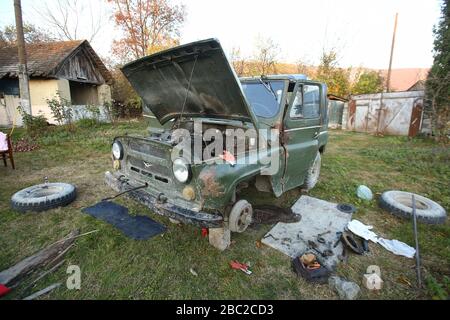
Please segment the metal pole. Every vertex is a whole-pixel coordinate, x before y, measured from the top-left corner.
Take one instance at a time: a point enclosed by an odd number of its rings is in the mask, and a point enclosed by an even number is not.
[[[415,197],[416,196],[412,195],[412,201],[413,221],[413,225],[415,241],[416,253],[416,269],[418,285],[419,289],[422,287],[421,275],[420,264],[419,245],[418,238],[417,225],[416,210]]]
[[[391,46],[390,58],[388,71],[387,78],[386,91],[389,92],[390,92],[390,86],[391,72],[393,56],[395,41],[397,27],[398,13],[396,13],[395,17],[394,28]]]
[[[21,0],[14,0],[15,19],[16,25],[17,38],[17,42],[19,61],[18,67],[19,73],[20,102],[22,107],[25,112],[31,115],[31,102],[30,97],[29,82],[27,70],[26,50],[24,37],[22,17]]]

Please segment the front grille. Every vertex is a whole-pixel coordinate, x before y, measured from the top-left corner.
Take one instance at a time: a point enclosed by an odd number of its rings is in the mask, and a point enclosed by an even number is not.
[[[130,149],[134,151],[150,155],[159,158],[167,159],[166,153],[166,150],[161,149],[156,147],[153,145],[148,144],[141,141],[130,141],[129,146]]]
[[[131,166],[138,169],[143,170],[146,172],[161,176],[168,177],[170,174],[169,168],[158,164],[145,162],[143,160],[132,157],[128,157],[128,161]]]
[[[142,175],[148,178],[154,178],[154,179],[164,183],[169,183],[169,179],[158,175],[155,175],[142,169],[137,168],[133,166],[131,166],[130,169],[132,171]]]

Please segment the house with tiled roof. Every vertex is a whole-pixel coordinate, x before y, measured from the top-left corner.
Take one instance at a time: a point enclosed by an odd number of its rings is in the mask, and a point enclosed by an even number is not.
[[[46,100],[59,97],[63,98],[71,103],[75,120],[89,116],[86,106],[101,106],[106,102],[111,101],[111,94],[110,85],[112,81],[112,76],[87,40],[66,41],[30,44],[26,45],[27,67],[29,78],[31,105],[32,115],[44,114],[50,124],[55,122]],[[0,126],[22,125],[21,118],[17,111],[20,100],[18,73],[18,51],[16,46],[7,46],[0,48]]]

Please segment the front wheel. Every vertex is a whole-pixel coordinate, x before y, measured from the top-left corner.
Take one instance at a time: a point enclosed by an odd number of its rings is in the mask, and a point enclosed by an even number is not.
[[[320,152],[317,152],[316,156],[311,166],[308,170],[302,189],[307,191],[311,190],[315,186],[318,181],[320,175],[321,161],[321,156]]]

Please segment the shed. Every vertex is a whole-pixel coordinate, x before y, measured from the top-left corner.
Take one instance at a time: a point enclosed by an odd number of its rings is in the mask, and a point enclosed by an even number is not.
[[[425,128],[423,118],[423,107],[424,91],[405,91],[401,92],[380,93],[372,94],[367,94],[352,96],[349,102],[348,123],[348,129],[360,132],[378,133],[391,135],[414,136],[421,132],[425,132]]]
[[[66,41],[31,44],[26,45],[27,61],[27,67],[29,78],[31,105],[32,115],[42,114],[46,117],[49,123],[56,123],[47,104],[47,100],[60,96],[70,102],[73,112],[74,120],[91,116],[88,106],[99,106],[101,117],[107,118],[101,106],[106,102],[111,101],[111,94],[110,85],[112,81],[112,76],[87,40],[78,40],[76,41]],[[22,124],[22,120],[17,110],[20,100],[18,73],[18,52],[15,46],[0,48],[0,126],[11,126],[14,122],[17,126]]]
[[[346,127],[346,123],[345,118],[346,120],[347,104],[348,100],[344,98],[331,94],[327,94],[328,100],[328,128],[339,129]]]

